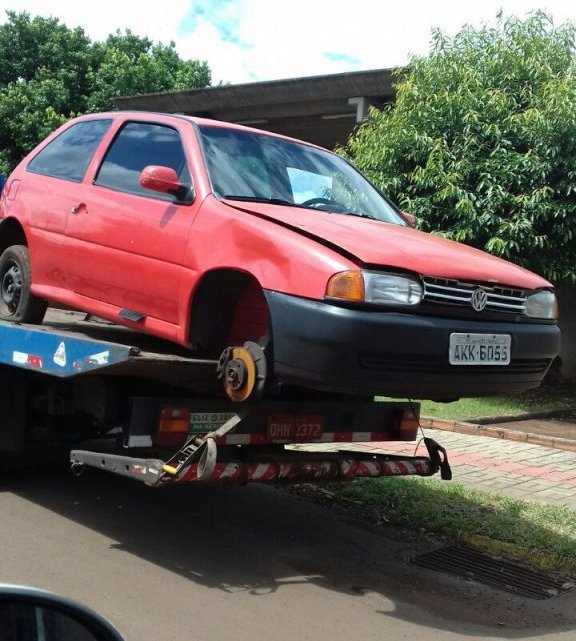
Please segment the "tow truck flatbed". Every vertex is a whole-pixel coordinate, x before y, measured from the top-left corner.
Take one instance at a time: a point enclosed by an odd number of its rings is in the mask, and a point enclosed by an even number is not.
[[[215,392],[218,388],[215,374],[218,360],[193,357],[192,353],[174,344],[78,312],[50,309],[41,325],[14,324],[0,321],[0,363],[47,374],[61,378],[91,375],[135,376],[186,387],[194,387],[206,392]]]
[[[255,344],[227,348],[219,361],[199,358],[176,345],[72,311],[50,310],[41,326],[0,323],[0,390],[4,397],[0,409],[4,429],[0,436],[0,453],[57,445],[75,446],[108,436],[113,446],[111,450],[73,449],[69,457],[75,473],[91,466],[153,485],[198,482],[244,483],[251,481],[279,483],[330,480],[348,480],[359,476],[430,475],[440,471],[443,478],[451,476],[445,452],[433,439],[424,439],[429,456],[401,457],[390,455],[368,456],[346,450],[346,443],[354,441],[415,441],[419,427],[419,405],[411,402],[381,402],[353,397],[304,394],[283,396],[277,389],[265,397],[266,362],[262,350]],[[303,443],[334,443],[334,452],[303,452],[290,446]]]

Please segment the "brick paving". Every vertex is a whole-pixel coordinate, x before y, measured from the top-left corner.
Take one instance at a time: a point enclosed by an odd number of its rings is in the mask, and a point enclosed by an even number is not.
[[[454,480],[472,488],[493,492],[520,499],[537,501],[576,509],[576,452],[559,450],[530,443],[496,439],[485,436],[427,429],[425,433],[446,448],[453,473]],[[346,449],[366,452],[415,455],[426,455],[426,449],[423,443],[416,447],[416,443],[396,442],[375,442],[373,443],[323,444],[299,446],[308,449],[321,450]]]

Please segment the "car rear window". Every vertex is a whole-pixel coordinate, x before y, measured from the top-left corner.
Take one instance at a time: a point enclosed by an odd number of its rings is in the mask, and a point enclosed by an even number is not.
[[[41,150],[28,164],[27,171],[81,183],[93,155],[112,121],[111,119],[96,119],[76,123],[65,130]]]

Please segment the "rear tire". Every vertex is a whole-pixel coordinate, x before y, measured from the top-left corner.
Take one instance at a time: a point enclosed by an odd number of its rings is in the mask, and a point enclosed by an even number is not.
[[[47,302],[34,296],[31,292],[31,268],[28,248],[23,245],[14,245],[7,248],[0,257],[0,319],[15,322],[37,324],[42,323],[47,307]]]

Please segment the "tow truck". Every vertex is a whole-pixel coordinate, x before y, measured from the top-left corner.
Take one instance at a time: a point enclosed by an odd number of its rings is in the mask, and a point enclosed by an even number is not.
[[[291,483],[349,480],[360,477],[411,475],[452,477],[445,450],[431,438],[424,438],[427,456],[362,453],[346,449],[352,442],[416,441],[419,429],[419,404],[411,402],[377,402],[373,399],[276,388],[270,385],[265,353],[256,342],[227,348],[218,360],[197,358],[185,349],[81,313],[59,309],[49,311],[42,326],[0,322],[0,387],[2,391],[0,453],[17,453],[54,446],[70,448],[71,471],[78,475],[88,468],[96,468],[154,486],[188,483],[215,483],[244,484],[248,482]],[[324,444],[321,451],[313,451],[318,444]]]

